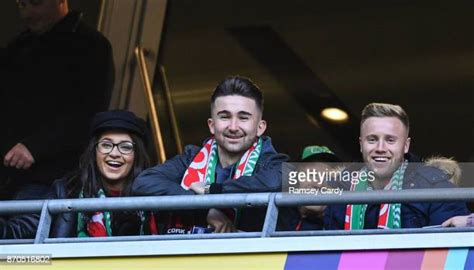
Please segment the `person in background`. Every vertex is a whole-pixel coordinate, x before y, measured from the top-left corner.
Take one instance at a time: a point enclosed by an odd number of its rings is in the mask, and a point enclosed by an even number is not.
[[[337,169],[336,163],[341,162],[340,158],[326,146],[321,146],[316,145],[305,147],[302,153],[300,164],[297,169],[301,170],[311,169],[317,172],[325,172]],[[299,220],[295,228],[296,231],[313,230],[320,230],[324,228],[323,216],[326,205],[303,205],[298,207],[299,215]],[[311,182],[300,182],[298,187],[307,189],[312,188],[320,189],[329,186],[329,183]]]
[[[462,170],[458,163],[452,158],[448,158],[440,156],[434,156],[429,158],[424,161],[427,166],[429,166],[437,168],[443,171],[449,178],[452,183],[457,186],[460,186]]]
[[[461,185],[460,184],[461,176],[462,172],[460,167],[458,163],[451,158],[447,158],[438,156],[432,157],[426,160],[425,163],[430,166],[436,167],[444,171],[448,175],[450,176],[450,181],[457,186]],[[453,217],[445,221],[441,225],[444,227],[474,227],[474,214],[469,214],[471,215],[457,216]]]
[[[69,10],[67,0],[17,0],[20,15],[27,29],[10,42],[2,53],[0,76],[0,122],[2,126],[0,137],[0,200],[13,199],[37,199],[44,198],[48,192],[52,182],[77,167],[79,157],[81,150],[87,142],[87,128],[94,114],[100,111],[107,110],[114,77],[114,70],[111,45],[103,35],[83,22],[81,13]]]

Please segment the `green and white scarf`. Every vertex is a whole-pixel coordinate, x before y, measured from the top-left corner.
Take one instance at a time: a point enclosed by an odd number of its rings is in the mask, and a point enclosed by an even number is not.
[[[381,204],[378,221],[378,228],[383,229],[392,229],[401,228],[401,203],[393,203],[391,204]],[[346,205],[346,211],[344,229],[347,230],[351,230],[364,229],[366,208],[367,210],[367,204],[359,204],[355,205]],[[403,185],[403,177],[409,161],[404,161],[398,169],[394,173],[389,183],[385,186],[384,190],[401,190]],[[367,173],[361,173],[358,183],[352,182],[350,190],[353,191],[365,191],[369,189],[367,181]],[[365,167],[362,171],[367,171]]]
[[[88,224],[96,223],[94,225],[103,227],[105,228],[106,236],[112,236],[112,230],[111,221],[112,223],[111,213],[108,211],[98,211],[93,214],[90,218],[85,216],[82,212],[77,212],[77,237],[96,237],[89,231]],[[153,212],[148,213],[149,217],[147,221],[145,211],[139,210],[135,212],[137,213],[140,224],[139,229],[139,235],[150,234],[158,234],[158,231]],[[97,198],[106,198],[104,190],[100,189],[97,193]],[[84,198],[82,190],[79,195],[79,198]],[[146,231],[145,224],[149,224],[149,231]]]
[[[181,187],[188,191],[190,186],[193,182],[203,182],[207,184],[215,184],[216,170],[218,159],[217,143],[214,137],[212,138],[208,140],[200,151],[195,157],[185,172],[181,182]],[[263,142],[262,138],[259,137],[255,143],[248,149],[240,159],[237,165],[236,170],[232,178],[235,180],[242,176],[251,176],[254,171],[262,149]],[[240,209],[234,209],[234,224],[238,226],[241,214]]]
[[[111,216],[109,211],[104,211],[102,212],[95,212],[91,219],[92,222],[97,222],[101,224],[105,227],[107,235],[108,236],[112,236],[111,220]],[[80,237],[88,237],[90,236],[87,229],[87,224],[85,215],[81,212],[78,212],[77,227],[77,236]],[[97,197],[100,198],[106,198],[105,194],[102,188],[98,192]],[[82,190],[79,195],[79,198],[84,198]]]

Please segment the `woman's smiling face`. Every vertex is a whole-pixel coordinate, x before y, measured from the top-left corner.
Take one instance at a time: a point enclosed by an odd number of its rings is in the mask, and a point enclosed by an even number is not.
[[[133,167],[135,155],[134,150],[134,144],[132,138],[127,132],[119,131],[109,131],[103,133],[99,138],[96,148],[96,164],[103,180],[105,186],[121,190],[123,184]]]

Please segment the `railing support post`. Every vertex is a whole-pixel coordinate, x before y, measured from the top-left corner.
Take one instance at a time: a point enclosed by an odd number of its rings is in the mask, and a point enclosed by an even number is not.
[[[52,221],[52,216],[48,208],[49,200],[45,200],[43,204],[43,205],[39,222],[38,228],[34,242],[35,244],[39,244],[44,243],[44,240],[49,237],[50,229]]]
[[[269,237],[275,232],[278,218],[278,208],[275,203],[275,201],[276,193],[271,193],[269,197],[269,201],[268,206],[262,231],[261,237]]]

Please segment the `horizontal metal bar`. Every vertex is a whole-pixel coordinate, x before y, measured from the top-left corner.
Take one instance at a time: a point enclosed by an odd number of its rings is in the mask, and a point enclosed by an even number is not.
[[[50,200],[48,206],[49,211],[53,214],[57,213],[73,211],[121,210],[168,210],[203,209],[211,207],[253,207],[260,206],[264,207],[268,205],[269,197],[271,193],[247,193],[243,194],[225,194],[192,196],[188,195],[178,196],[159,196],[137,197],[103,198],[71,199],[62,199]],[[29,213],[40,212],[43,201],[38,201],[0,201],[0,214],[21,213]],[[28,204],[34,202],[33,206]]]
[[[214,233],[206,234],[195,234],[173,235],[154,235],[132,236],[123,236],[101,237],[77,238],[51,238],[45,239],[44,243],[72,243],[95,242],[112,242],[135,241],[145,241],[168,240],[186,240],[209,239],[222,239],[245,238],[252,238],[259,237],[261,233],[259,232],[239,232],[235,233],[215,234]]]
[[[470,232],[474,233],[474,227],[451,227],[447,228],[414,228],[392,229],[388,230],[380,229],[352,230],[331,230],[297,231],[281,231],[272,233],[269,237],[285,237],[308,236],[335,236],[358,235],[374,235],[397,234],[415,234],[438,233],[451,233],[466,232]]]
[[[367,191],[355,192],[343,191],[341,195],[335,194],[302,195],[298,195],[285,193],[279,193],[275,199],[277,206],[289,206],[308,205],[312,204],[316,205],[337,204],[347,204],[364,203],[368,204],[377,203],[390,203],[397,202],[401,203],[412,202],[435,202],[458,201],[470,201],[474,200],[474,188],[438,188],[436,189],[421,189],[399,190],[387,190]]]
[[[267,206],[271,193],[251,193],[239,194],[230,194],[204,195],[192,196],[188,195],[182,196],[161,196],[106,198],[72,199],[65,199],[51,200],[48,205],[49,211],[54,214],[62,212],[75,211],[120,210],[132,210],[136,209],[149,210],[166,210],[203,209],[213,207],[248,207]],[[433,202],[456,201],[474,201],[474,188],[448,188],[446,189],[418,189],[395,191],[390,190],[355,192],[344,192],[340,195],[333,194],[309,195],[293,195],[285,193],[278,193],[275,199],[276,206],[293,206],[309,204],[329,204],[399,202]],[[43,201],[39,200],[29,201],[0,201],[0,214],[40,212]]]
[[[42,206],[44,202],[44,200],[11,200],[9,201],[0,201],[0,214],[12,214],[12,213],[16,214],[37,213],[41,212]]]
[[[82,258],[105,257],[119,257],[181,255],[187,256],[203,254],[238,254],[242,253],[251,254],[261,254],[279,252],[300,252],[360,250],[414,249],[435,248],[464,248],[474,246],[474,232],[460,232],[457,233],[396,234],[372,235],[370,237],[366,235],[328,236],[284,237],[221,239],[201,239],[181,241],[170,240],[166,241],[149,241],[145,242],[139,241],[87,243],[73,243],[53,244],[47,243],[39,245],[20,245],[0,246],[0,254],[52,254],[52,258]]]
[[[85,238],[51,238],[45,239],[44,243],[72,243],[95,242],[111,242],[134,241],[171,240],[185,240],[208,239],[222,239],[245,238],[253,238],[262,236],[260,232],[238,232],[236,233],[214,234],[196,234],[174,235],[154,235],[132,236],[95,237]],[[270,235],[272,237],[285,237],[308,236],[332,236],[355,235],[367,235],[390,234],[404,234],[427,233],[443,233],[466,232],[474,232],[474,228],[410,228],[406,229],[376,230],[357,230],[347,231],[343,230],[325,231],[289,231],[275,232]]]
[[[52,213],[57,213],[71,211],[82,211],[111,210],[134,210],[138,209],[145,210],[175,210],[198,209],[203,209],[211,207],[243,207],[266,206],[268,203],[269,197],[271,193],[249,193],[247,194],[223,194],[203,196],[191,196],[187,195],[181,196],[126,197],[99,199],[101,198],[89,199],[64,199],[51,201],[49,205],[49,211]]]
[[[4,245],[19,244],[32,244],[34,243],[34,239],[0,239],[0,245]]]

